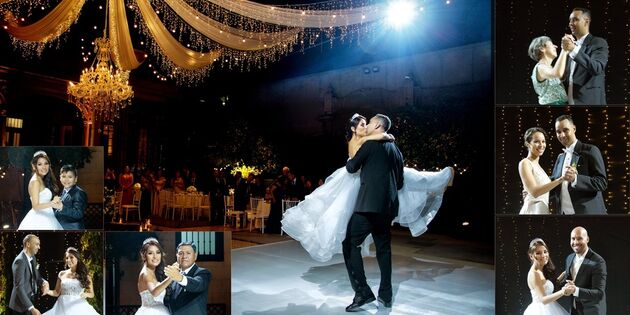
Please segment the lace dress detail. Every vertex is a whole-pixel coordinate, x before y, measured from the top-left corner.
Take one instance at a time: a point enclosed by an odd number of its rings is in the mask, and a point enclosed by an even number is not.
[[[524,315],[567,315],[570,314],[555,301],[547,304],[542,304],[542,296],[539,295],[535,289],[531,289],[530,291],[532,298],[532,302],[527,308],[524,313]],[[544,285],[544,290],[545,296],[552,294],[554,289],[553,283],[547,279]]]
[[[519,214],[550,214],[549,207],[549,191],[537,197],[534,197],[529,194],[525,197],[524,202]],[[532,174],[537,185],[543,185],[551,182],[549,177],[542,168],[541,166],[532,162],[527,158],[523,160],[530,163],[532,170]]]
[[[533,70],[531,78],[533,86],[535,91],[538,96],[538,100],[539,104],[544,105],[564,105],[568,104],[568,99],[567,94],[563,85],[559,78],[555,78],[547,79],[541,82],[539,82],[536,76],[538,67],[541,64],[536,64]]]
[[[167,307],[165,306],[163,301],[167,290],[163,290],[158,296],[154,297],[149,290],[145,290],[140,292],[140,296],[142,305],[141,306],[136,313],[136,315],[169,315],[170,313]]]
[[[19,225],[18,230],[63,230],[63,228],[58,221],[55,216],[52,207],[38,210],[31,209],[23,219]],[[39,194],[39,203],[46,203],[52,201],[52,192],[48,188],[44,188]]]
[[[83,293],[84,289],[81,285],[79,279],[61,279],[61,291],[57,300],[52,309],[44,313],[44,315],[72,315],[76,314],[89,315],[98,315],[95,309],[88,303],[86,299],[80,297],[81,293]]]

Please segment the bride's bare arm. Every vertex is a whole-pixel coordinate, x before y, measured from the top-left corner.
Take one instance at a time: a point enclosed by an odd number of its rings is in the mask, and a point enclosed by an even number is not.
[[[84,288],[84,292],[80,294],[82,298],[92,298],[94,297],[94,293],[92,279],[90,276],[88,280],[89,282],[89,286],[88,288]]]
[[[40,203],[39,196],[39,194],[42,188],[40,182],[36,180],[32,180],[29,184],[28,189],[32,205],[32,209],[39,210],[47,208],[52,207],[54,202],[52,201],[44,203]]]
[[[533,173],[533,169],[531,163],[526,162],[524,158],[519,164],[519,174],[523,184],[524,189],[531,195],[535,198],[548,192],[560,184],[561,184],[565,177],[560,177],[546,184],[542,185],[538,185],[534,177]]]
[[[155,297],[162,293],[173,281],[172,279],[168,277],[164,280],[163,281],[158,283],[156,278],[155,275],[144,273],[142,275],[143,281],[145,281],[147,290]]]
[[[43,294],[48,295],[53,297],[57,297],[60,295],[61,287],[61,276],[63,272],[62,270],[58,275],[56,283],[55,288],[54,290],[46,290],[48,291]]]
[[[348,153],[350,158],[353,158],[360,148],[366,141],[373,140],[385,140],[392,141],[396,139],[390,134],[386,133],[381,133],[379,134],[375,134],[367,136],[365,136],[356,140],[354,138],[349,141],[348,144]]]
[[[366,136],[363,137],[359,139],[359,146],[360,146],[367,141],[372,140],[376,140],[378,141],[383,140],[387,140],[392,141],[396,139],[390,134],[386,133],[377,133],[379,134],[374,134]]]
[[[534,277],[535,277],[534,282],[534,288],[538,294],[538,295],[542,297],[541,303],[547,304],[555,301],[564,296],[564,288],[549,295],[545,295],[544,285],[546,281],[542,272],[540,271],[536,271]]]

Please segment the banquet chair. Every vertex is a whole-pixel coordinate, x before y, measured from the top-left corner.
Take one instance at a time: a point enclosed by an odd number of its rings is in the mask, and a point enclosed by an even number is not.
[[[248,212],[249,228],[250,233],[255,226],[256,220],[260,219],[261,225],[261,231],[264,235],[265,224],[263,220],[268,219],[270,211],[270,204],[265,202],[264,198],[250,198],[250,212]]]
[[[295,206],[301,201],[297,200],[293,200],[283,199],[282,202],[282,216],[283,218],[286,211],[286,210]],[[281,232],[280,235],[283,235],[283,231],[281,228]]]
[[[124,212],[125,210],[125,221],[128,222],[128,216],[130,211],[137,211],[138,215],[138,219],[141,223],[142,222],[140,209],[140,203],[142,192],[141,190],[134,190],[132,204],[121,205]]]

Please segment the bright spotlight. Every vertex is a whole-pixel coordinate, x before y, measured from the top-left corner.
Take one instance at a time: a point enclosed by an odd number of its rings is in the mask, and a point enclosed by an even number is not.
[[[399,29],[404,27],[411,23],[416,15],[416,5],[414,1],[410,0],[397,0],[390,2],[387,12],[387,19],[386,17],[387,24],[397,29]]]

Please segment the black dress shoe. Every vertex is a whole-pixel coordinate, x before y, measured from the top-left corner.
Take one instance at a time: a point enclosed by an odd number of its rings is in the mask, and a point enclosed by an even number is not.
[[[387,308],[391,308],[392,306],[392,301],[390,300],[391,301],[386,301],[379,296],[377,300],[379,300],[377,301],[383,305],[383,306]]]
[[[346,307],[346,312],[353,312],[360,311],[362,306],[368,303],[375,301],[375,297],[371,292],[370,295],[366,296],[359,295],[355,295],[354,300],[353,298],[353,303]]]

